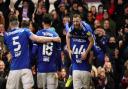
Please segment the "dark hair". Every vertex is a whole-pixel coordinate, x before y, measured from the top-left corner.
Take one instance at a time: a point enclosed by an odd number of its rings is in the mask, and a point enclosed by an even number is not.
[[[21,25],[21,27],[29,27],[30,22],[26,20],[22,20]]]
[[[52,16],[49,14],[44,14],[43,17],[43,22],[47,24],[51,24],[52,20]]]
[[[98,11],[100,7],[104,7],[103,6],[101,3],[98,7]]]
[[[77,18],[77,17],[81,18],[81,15],[77,14],[75,14],[74,13],[73,18]]]

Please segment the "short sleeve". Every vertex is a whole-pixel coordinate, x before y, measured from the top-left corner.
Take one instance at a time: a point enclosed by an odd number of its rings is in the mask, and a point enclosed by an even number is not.
[[[54,31],[52,31],[54,37],[58,37],[59,35]]]
[[[33,33],[28,29],[24,29],[24,30],[27,35],[27,37],[30,37]]]

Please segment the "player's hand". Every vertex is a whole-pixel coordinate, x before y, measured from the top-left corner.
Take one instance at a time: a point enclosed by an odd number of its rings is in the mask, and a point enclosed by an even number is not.
[[[82,52],[81,55],[81,59],[84,60],[87,58],[87,53],[86,52]]]
[[[61,41],[60,37],[54,37],[53,40],[53,42],[61,42]]]

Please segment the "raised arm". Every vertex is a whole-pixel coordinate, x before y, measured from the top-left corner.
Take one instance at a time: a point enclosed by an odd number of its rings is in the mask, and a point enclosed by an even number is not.
[[[66,40],[68,51],[70,58],[71,60],[72,49],[71,51],[70,42],[70,33],[68,32],[66,36]]]
[[[17,0],[14,5],[15,9],[18,10],[18,7],[20,3],[22,0]]]

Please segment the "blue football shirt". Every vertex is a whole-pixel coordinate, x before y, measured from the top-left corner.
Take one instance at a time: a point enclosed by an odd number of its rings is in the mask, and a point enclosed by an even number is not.
[[[30,63],[29,48],[29,38],[32,33],[26,28],[18,28],[10,30],[9,31],[5,33],[4,37],[4,41],[8,48],[12,56],[11,64],[11,68],[9,69],[14,70],[15,70],[27,68],[30,68]]]
[[[61,56],[60,58],[61,52],[60,43],[53,42],[50,42],[46,43],[34,45],[34,49],[33,47],[34,51],[36,48],[38,57],[37,64],[37,71],[41,73],[52,72],[56,72],[60,67],[61,69]],[[49,28],[50,29],[43,29],[37,32],[38,37],[39,36],[52,37],[58,37],[58,34],[54,31]]]

